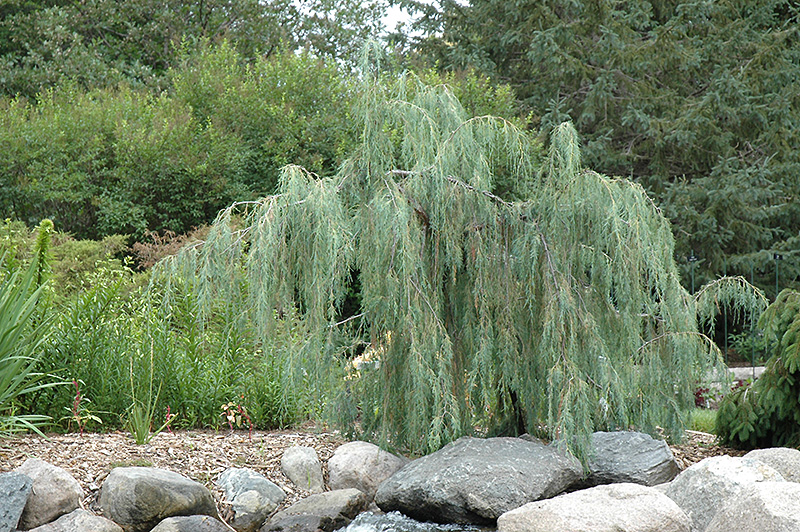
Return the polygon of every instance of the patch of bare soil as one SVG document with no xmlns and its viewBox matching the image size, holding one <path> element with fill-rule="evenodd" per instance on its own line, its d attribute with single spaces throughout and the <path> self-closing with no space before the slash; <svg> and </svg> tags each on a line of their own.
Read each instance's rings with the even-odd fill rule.
<svg viewBox="0 0 800 532">
<path fill-rule="evenodd" d="M 747 451 L 743 451 L 721 446 L 718 443 L 716 435 L 702 432 L 686 430 L 686 441 L 678 445 L 671 445 L 670 447 L 681 470 L 682 470 L 709 457 L 725 455 L 734 456 L 743 456 Z"/>
<path fill-rule="evenodd" d="M 128 433 L 49 434 L 46 439 L 36 435 L 24 435 L 0 441 L 0 472 L 13 470 L 28 458 L 35 457 L 67 470 L 77 479 L 87 494 L 82 507 L 98 513 L 97 498 L 103 481 L 115 466 L 149 466 L 173 471 L 205 484 L 214 495 L 222 518 L 228 519 L 230 509 L 223 504 L 220 491 L 214 483 L 219 474 L 231 467 L 245 467 L 259 472 L 283 489 L 287 496 L 280 508 L 286 507 L 309 494 L 297 489 L 282 473 L 280 463 L 283 451 L 293 445 L 309 446 L 315 449 L 324 465 L 344 439 L 334 432 L 317 431 L 308 426 L 300 429 L 268 432 L 254 430 L 251 436 L 245 431 L 220 432 L 197 430 L 160 433 L 147 445 L 136 445 Z M 719 446 L 714 435 L 687 430 L 687 442 L 671 447 L 679 466 L 683 469 L 708 457 L 726 454 L 739 457 L 743 452 Z"/>
</svg>

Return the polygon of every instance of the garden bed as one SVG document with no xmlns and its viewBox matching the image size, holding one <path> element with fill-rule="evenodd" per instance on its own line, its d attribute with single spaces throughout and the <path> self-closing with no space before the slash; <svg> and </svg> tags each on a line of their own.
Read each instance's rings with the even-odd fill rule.
<svg viewBox="0 0 800 532">
<path fill-rule="evenodd" d="M 224 517 L 227 510 L 220 504 L 221 493 L 214 484 L 216 477 L 228 467 L 244 467 L 258 471 L 280 487 L 288 495 L 280 508 L 286 507 L 309 494 L 295 487 L 282 473 L 280 463 L 284 449 L 294 445 L 314 447 L 323 464 L 345 440 L 336 433 L 315 431 L 312 425 L 300 429 L 277 431 L 222 431 L 200 430 L 165 432 L 158 435 L 148 444 L 136 445 L 128 433 L 119 432 L 75 434 L 48 434 L 46 439 L 36 435 L 24 435 L 0 441 L 0 472 L 12 470 L 31 457 L 39 458 L 66 470 L 76 478 L 87 494 L 82 507 L 97 512 L 96 501 L 101 484 L 112 468 L 120 466 L 151 466 L 174 471 L 201 482 L 210 488 Z M 714 435 L 688 430 L 686 443 L 671 446 L 679 466 L 683 469 L 708 457 L 726 454 L 737 456 L 745 453 L 718 446 Z"/>
</svg>

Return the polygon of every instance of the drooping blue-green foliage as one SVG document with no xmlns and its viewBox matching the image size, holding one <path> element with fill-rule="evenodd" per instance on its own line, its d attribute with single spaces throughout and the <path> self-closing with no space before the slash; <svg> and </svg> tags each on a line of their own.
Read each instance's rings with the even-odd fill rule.
<svg viewBox="0 0 800 532">
<path fill-rule="evenodd" d="M 184 284 L 197 294 L 201 320 L 214 318 L 207 311 L 220 301 L 240 302 L 236 310 L 256 324 L 264 338 L 288 316 L 304 327 L 304 342 L 284 355 L 297 378 L 310 374 L 320 403 L 347 431 L 414 452 L 432 450 L 464 434 L 500 434 L 528 431 L 568 442 L 583 457 L 588 436 L 594 429 L 640 429 L 679 437 L 686 407 L 693 405 L 693 378 L 718 360 L 714 345 L 698 331 L 698 306 L 680 285 L 670 225 L 639 185 L 583 168 L 578 137 L 570 122 L 554 128 L 546 157 L 538 144 L 508 121 L 489 116 L 469 118 L 447 87 L 427 88 L 408 76 L 389 89 L 375 82 L 364 85 L 362 143 L 334 177 L 320 178 L 296 166 L 285 167 L 277 194 L 252 203 L 234 205 L 220 214 L 204 245 L 188 248 L 158 269 L 166 283 Z M 338 313 L 354 273 L 360 281 L 360 312 L 346 318 Z M 503 198 L 492 192 L 498 180 L 515 183 L 515 193 Z M 741 289 L 734 301 L 743 306 L 759 306 L 759 298 Z M 706 304 L 703 313 L 714 312 L 715 304 Z"/>
</svg>

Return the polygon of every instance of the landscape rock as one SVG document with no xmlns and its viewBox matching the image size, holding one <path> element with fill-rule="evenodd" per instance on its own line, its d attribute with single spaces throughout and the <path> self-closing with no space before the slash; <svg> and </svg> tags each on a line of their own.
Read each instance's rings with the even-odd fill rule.
<svg viewBox="0 0 800 532">
<path fill-rule="evenodd" d="M 112 470 L 100 488 L 99 505 L 105 515 L 120 525 L 128 532 L 145 532 L 150 530 L 164 518 L 178 516 L 204 515 L 218 517 L 213 497 L 206 487 L 177 473 L 161 469 L 146 467 L 119 467 Z"/>
<path fill-rule="evenodd" d="M 222 522 L 212 517 L 205 515 L 195 515 L 193 516 L 184 516 L 170 517 L 160 522 L 156 527 L 152 529 L 152 532 L 229 532 L 229 528 L 225 526 Z"/>
<path fill-rule="evenodd" d="M 22 530 L 28 530 L 50 522 L 65 514 L 69 513 L 78 508 L 84 496 L 83 490 L 78 482 L 67 471 L 36 458 L 29 458 L 16 471 L 27 476 L 32 479 L 32 490 L 29 496 L 18 526 Z"/>
<path fill-rule="evenodd" d="M 755 483 L 749 486 L 717 513 L 708 525 L 704 532 L 788 532 L 800 531 L 800 484 L 789 482 L 767 482 Z"/>
<path fill-rule="evenodd" d="M 311 447 L 301 446 L 293 446 L 286 449 L 282 455 L 281 466 L 283 472 L 292 482 L 296 487 L 314 493 L 319 493 L 324 491 L 324 484 L 321 463 L 315 449 Z"/>
<path fill-rule="evenodd" d="M 588 464 L 589 475 L 574 487 L 589 487 L 603 484 L 622 483 L 633 483 L 651 486 L 671 481 L 681 471 L 672 452 L 666 442 L 657 440 L 646 434 L 635 432 L 595 432 L 591 438 L 591 447 Z"/>
<path fill-rule="evenodd" d="M 230 504 L 233 512 L 233 519 L 229 524 L 239 532 L 252 532 L 258 529 L 284 499 L 286 495 L 282 489 L 262 475 L 254 470 L 238 468 L 230 468 L 221 474 L 216 483 L 224 490 L 224 501 Z"/>
<path fill-rule="evenodd" d="M 113 522 L 83 509 L 77 509 L 70 513 L 62 516 L 53 522 L 37 527 L 28 532 L 123 532 L 122 528 Z"/>
<path fill-rule="evenodd" d="M 672 500 L 653 488 L 631 483 L 621 483 L 595 487 L 562 495 L 554 498 L 530 503 L 501 515 L 498 520 L 498 532 L 689 532 L 691 524 L 689 518 Z"/>
<path fill-rule="evenodd" d="M 340 445 L 328 461 L 329 485 L 331 490 L 354 488 L 363 492 L 372 500 L 380 484 L 409 462 L 407 458 L 397 456 L 381 449 L 377 445 L 362 441 L 356 441 Z"/>
<path fill-rule="evenodd" d="M 26 504 L 28 497 L 31 492 L 33 482 L 31 478 L 19 472 L 11 471 L 13 472 L 0 473 L 0 502 L 0 532 L 6 532 L 16 529 Z"/>
<path fill-rule="evenodd" d="M 770 448 L 766 449 L 759 449 L 751 451 L 744 456 L 744 458 L 750 458 L 758 460 L 775 469 L 783 476 L 786 481 L 795 482 L 800 482 L 800 450 L 792 448 Z"/>
<path fill-rule="evenodd" d="M 318 530 L 324 532 L 332 532 L 349 524 L 352 519 L 366 508 L 368 503 L 368 497 L 362 491 L 353 488 L 314 494 L 275 514 L 261 527 L 260 532 L 313 532 Z"/>
<path fill-rule="evenodd" d="M 530 502 L 557 495 L 580 478 L 582 469 L 578 461 L 559 452 L 556 448 L 518 438 L 492 438 L 484 439 L 463 437 L 436 452 L 409 463 L 380 485 L 374 501 L 385 512 L 396 510 L 416 519 L 438 522 L 492 524 L 501 514 Z"/>
<path fill-rule="evenodd" d="M 705 459 L 682 472 L 666 486 L 665 494 L 678 504 L 691 519 L 693 532 L 703 532 L 714 517 L 728 502 L 737 497 L 749 486 L 757 482 L 772 481 L 784 482 L 783 477 L 773 468 L 757 460 L 746 458 L 722 456 Z"/>
</svg>

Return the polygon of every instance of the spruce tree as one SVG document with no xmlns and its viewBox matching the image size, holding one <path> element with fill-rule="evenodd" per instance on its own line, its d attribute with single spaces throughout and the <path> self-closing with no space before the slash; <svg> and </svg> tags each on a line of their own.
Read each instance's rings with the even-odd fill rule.
<svg viewBox="0 0 800 532">
<path fill-rule="evenodd" d="M 446 87 L 425 87 L 409 76 L 389 89 L 373 80 L 364 88 L 362 143 L 334 177 L 320 178 L 295 165 L 284 168 L 278 193 L 256 202 L 235 204 L 220 213 L 205 243 L 188 248 L 161 265 L 155 278 L 167 282 L 165 302 L 176 288 L 196 292 L 201 310 L 198 319 L 219 319 L 219 315 L 245 316 L 265 340 L 290 319 L 295 325 L 296 346 L 280 361 L 298 377 L 313 383 L 319 402 L 345 431 L 412 452 L 429 452 L 464 434 L 510 434 L 525 431 L 566 442 L 583 458 L 589 433 L 597 429 L 638 429 L 679 438 L 696 377 L 719 360 L 717 348 L 698 329 L 698 309 L 713 315 L 722 295 L 742 308 L 760 305 L 756 292 L 741 289 L 740 280 L 723 281 L 705 292 L 700 306 L 682 289 L 673 256 L 674 242 L 669 223 L 637 183 L 598 174 L 582 167 L 578 136 L 569 122 L 553 129 L 546 158 L 541 159 L 536 143 L 506 120 L 485 116 L 470 118 Z M 360 284 L 360 310 L 344 317 L 339 310 L 356 275 Z M 515 202 L 491 192 L 497 180 L 507 183 L 511 175 L 516 183 Z M 367 364 L 350 360 L 360 345 Z M 237 308 L 214 315 L 219 305 Z"/>
</svg>

